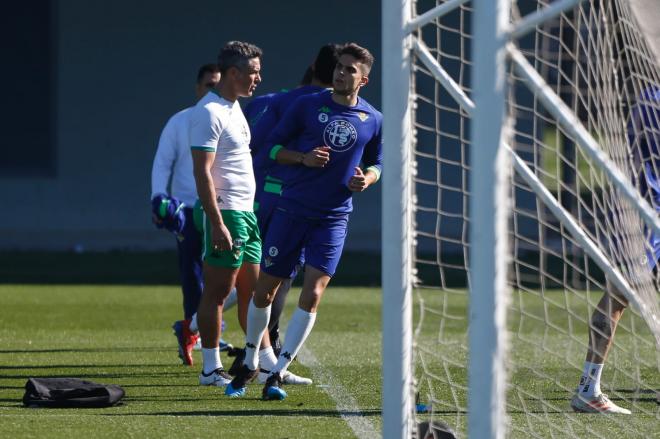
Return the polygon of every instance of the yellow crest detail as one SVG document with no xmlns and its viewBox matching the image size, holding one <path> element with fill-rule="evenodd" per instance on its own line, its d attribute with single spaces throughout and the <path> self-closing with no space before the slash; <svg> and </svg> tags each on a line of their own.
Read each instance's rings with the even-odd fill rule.
<svg viewBox="0 0 660 439">
<path fill-rule="evenodd" d="M 359 112 L 361 113 L 358 113 L 358 116 L 362 122 L 366 121 L 368 119 L 369 115 L 363 112 Z"/>
</svg>

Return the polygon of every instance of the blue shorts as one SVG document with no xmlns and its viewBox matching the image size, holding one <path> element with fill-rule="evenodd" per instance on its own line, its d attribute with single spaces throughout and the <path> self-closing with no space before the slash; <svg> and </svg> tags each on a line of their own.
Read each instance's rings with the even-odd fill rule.
<svg viewBox="0 0 660 439">
<path fill-rule="evenodd" d="M 295 277 L 297 264 L 304 253 L 305 264 L 315 268 L 332 277 L 335 272 L 341 256 L 347 231 L 348 215 L 332 218 L 305 218 L 279 208 L 273 212 L 268 227 L 268 232 L 265 238 L 262 256 L 261 269 L 272 276 L 283 278 Z"/>
</svg>

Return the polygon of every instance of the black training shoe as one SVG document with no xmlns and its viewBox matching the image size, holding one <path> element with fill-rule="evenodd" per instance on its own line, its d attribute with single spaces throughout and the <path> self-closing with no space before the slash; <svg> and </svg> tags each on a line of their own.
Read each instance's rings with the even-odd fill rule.
<svg viewBox="0 0 660 439">
<path fill-rule="evenodd" d="M 283 383 L 280 373 L 277 372 L 270 375 L 267 379 L 262 392 L 262 400 L 282 400 L 287 397 L 287 393 L 281 388 Z"/>
<path fill-rule="evenodd" d="M 228 370 L 228 373 L 233 376 L 237 375 L 239 370 L 240 370 L 246 355 L 245 349 L 234 348 L 235 357 L 231 366 Z"/>
<path fill-rule="evenodd" d="M 259 371 L 249 369 L 244 363 L 238 370 L 233 379 L 225 388 L 225 395 L 234 398 L 240 397 L 245 395 L 246 390 L 246 385 L 256 377 Z"/>
</svg>

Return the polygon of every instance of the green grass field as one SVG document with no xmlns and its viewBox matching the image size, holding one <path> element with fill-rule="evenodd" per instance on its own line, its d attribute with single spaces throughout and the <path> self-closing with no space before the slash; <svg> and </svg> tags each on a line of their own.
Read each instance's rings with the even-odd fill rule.
<svg viewBox="0 0 660 439">
<path fill-rule="evenodd" d="M 114 437 L 315 438 L 378 437 L 381 429 L 380 318 L 380 289 L 331 287 L 323 300 L 316 326 L 292 371 L 315 379 L 313 387 L 288 386 L 289 398 L 279 402 L 260 402 L 261 385 L 252 384 L 245 399 L 227 400 L 219 388 L 202 388 L 196 383 L 202 358 L 196 353 L 197 366 L 190 368 L 180 366 L 170 325 L 180 316 L 180 291 L 176 286 L 42 285 L 7 285 L 0 285 L 0 436 L 10 438 L 36 437 Z M 513 340 L 517 358 L 523 367 L 513 373 L 514 381 L 523 391 L 511 396 L 511 407 L 527 407 L 533 414 L 510 410 L 511 437 L 563 437 L 567 427 L 579 437 L 660 438 L 660 413 L 654 397 L 642 394 L 635 404 L 644 410 L 622 421 L 600 416 L 574 414 L 568 409 L 569 388 L 575 385 L 576 371 L 558 359 L 541 362 L 539 354 L 557 341 L 543 336 L 539 326 L 527 320 L 513 322 L 524 337 L 541 337 L 543 346 L 533 350 L 520 340 Z M 124 405 L 103 409 L 25 409 L 20 402 L 27 377 L 77 377 L 110 384 L 120 384 L 126 391 Z M 460 367 L 443 367 L 440 379 L 431 385 L 434 396 L 445 402 L 436 406 L 439 416 L 464 431 L 465 416 L 451 407 L 465 405 L 465 370 Z M 442 327 L 443 340 L 457 343 L 455 352 L 445 346 L 442 356 L 460 364 L 464 356 L 461 346 L 466 328 L 462 320 L 454 320 Z M 242 344 L 234 309 L 228 312 L 226 339 L 235 344 Z M 438 327 L 429 314 L 420 337 L 431 344 L 438 338 Z M 442 309 L 453 315 L 465 315 L 466 301 L 459 296 Z M 560 410 L 549 410 L 520 395 L 535 391 Z M 660 386 L 657 370 L 647 370 L 645 380 Z M 441 296 L 427 297 L 427 307 L 440 306 Z M 585 328 L 576 323 L 574 330 L 576 340 L 586 335 Z M 541 380 L 535 368 L 550 374 L 554 379 Z M 452 392 L 442 382 L 442 377 L 451 376 Z M 581 349 L 566 350 L 573 356 L 582 357 Z M 531 302 L 526 310 L 530 316 L 537 312 Z M 295 300 L 292 293 L 287 310 L 289 316 Z M 441 366 L 432 362 L 426 365 L 431 372 Z M 223 355 L 226 367 L 232 361 Z M 559 316 L 562 310 L 549 310 Z"/>
</svg>

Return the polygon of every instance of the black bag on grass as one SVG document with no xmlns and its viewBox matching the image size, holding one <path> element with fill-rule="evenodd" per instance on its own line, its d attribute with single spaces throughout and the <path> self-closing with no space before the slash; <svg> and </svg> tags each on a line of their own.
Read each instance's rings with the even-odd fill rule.
<svg viewBox="0 0 660 439">
<path fill-rule="evenodd" d="M 100 384 L 75 378 L 29 378 L 25 386 L 26 390 L 22 400 L 26 407 L 75 408 L 96 408 L 116 405 L 125 394 L 124 390 L 120 386 Z"/>
</svg>

